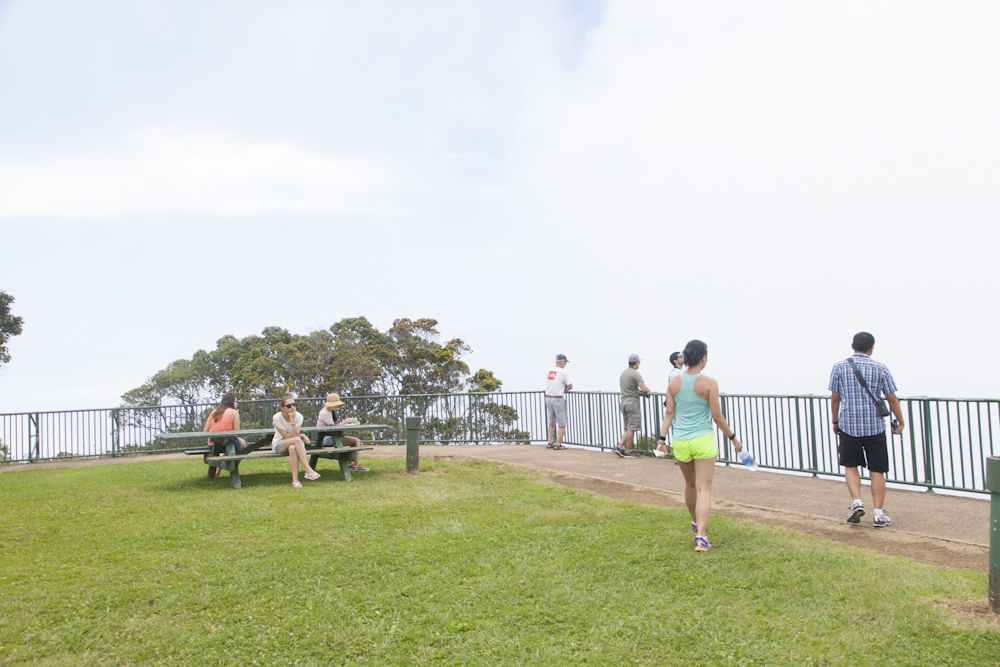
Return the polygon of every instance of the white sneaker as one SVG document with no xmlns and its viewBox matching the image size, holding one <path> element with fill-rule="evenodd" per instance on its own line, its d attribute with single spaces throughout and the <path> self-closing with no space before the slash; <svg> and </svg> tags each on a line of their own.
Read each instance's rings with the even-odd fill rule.
<svg viewBox="0 0 1000 667">
<path fill-rule="evenodd" d="M 890 517 L 884 513 L 874 517 L 873 522 L 874 527 L 884 527 L 892 525 L 892 521 Z"/>
<path fill-rule="evenodd" d="M 850 513 L 846 520 L 849 523 L 856 524 L 860 522 L 860 518 L 865 514 L 865 510 L 862 501 L 855 501 L 852 505 Z"/>
</svg>

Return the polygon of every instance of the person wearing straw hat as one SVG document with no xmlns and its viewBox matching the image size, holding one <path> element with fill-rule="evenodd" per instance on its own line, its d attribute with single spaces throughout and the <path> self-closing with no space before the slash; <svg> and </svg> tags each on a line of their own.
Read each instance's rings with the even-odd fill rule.
<svg viewBox="0 0 1000 667">
<path fill-rule="evenodd" d="M 336 408 L 345 405 L 337 393 L 330 393 L 327 397 L 323 408 L 319 413 L 316 424 L 319 427 L 326 427 L 357 423 L 357 418 L 348 418 L 338 422 Z M 366 472 L 370 469 L 360 464 L 359 452 L 355 452 L 353 461 L 349 463 L 350 471 Z M 343 446 L 350 447 L 360 447 L 360 439 L 350 436 L 342 436 Z M 328 435 L 322 442 L 322 446 L 332 446 L 333 438 Z"/>
</svg>

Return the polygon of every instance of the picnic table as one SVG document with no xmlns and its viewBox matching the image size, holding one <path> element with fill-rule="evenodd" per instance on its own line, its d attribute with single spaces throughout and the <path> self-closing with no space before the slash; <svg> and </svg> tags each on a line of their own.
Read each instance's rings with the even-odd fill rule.
<svg viewBox="0 0 1000 667">
<path fill-rule="evenodd" d="M 208 476 L 211 480 L 222 470 L 229 471 L 232 488 L 241 489 L 239 465 L 243 460 L 283 457 L 288 455 L 274 453 L 271 443 L 275 432 L 274 427 L 265 429 L 245 429 L 230 431 L 204 432 L 160 433 L 158 437 L 168 440 L 209 439 L 214 445 L 184 451 L 190 455 L 203 455 L 203 460 L 208 466 Z M 309 436 L 311 443 L 305 447 L 310 456 L 310 465 L 314 470 L 320 458 L 337 459 L 345 481 L 352 481 L 349 463 L 355 452 L 369 450 L 374 447 L 344 447 L 342 439 L 348 432 L 360 432 L 391 428 L 385 425 L 362 425 L 353 423 L 333 426 L 311 427 L 301 427 L 300 432 Z M 237 451 L 235 437 L 247 440 L 247 446 Z M 333 446 L 323 448 L 322 444 L 327 435 L 333 439 Z"/>
</svg>

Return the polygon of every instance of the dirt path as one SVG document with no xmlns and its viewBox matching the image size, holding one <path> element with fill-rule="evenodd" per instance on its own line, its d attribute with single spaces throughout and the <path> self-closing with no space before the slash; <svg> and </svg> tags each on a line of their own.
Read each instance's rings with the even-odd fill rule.
<svg viewBox="0 0 1000 667">
<path fill-rule="evenodd" d="M 795 530 L 855 547 L 875 551 L 941 567 L 965 569 L 984 573 L 988 572 L 989 549 L 980 546 L 894 531 L 883 531 L 874 536 L 872 531 L 819 517 L 804 516 L 792 513 L 752 507 L 725 501 L 714 500 L 712 515 L 738 518 L 759 524 Z M 549 473 L 548 478 L 555 484 L 625 501 L 672 507 L 684 507 L 682 494 L 601 479 L 562 473 Z"/>
</svg>

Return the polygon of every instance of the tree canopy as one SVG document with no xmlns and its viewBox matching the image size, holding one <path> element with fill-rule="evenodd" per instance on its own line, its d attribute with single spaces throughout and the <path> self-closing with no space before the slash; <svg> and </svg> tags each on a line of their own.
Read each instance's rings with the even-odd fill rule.
<svg viewBox="0 0 1000 667">
<path fill-rule="evenodd" d="M 380 332 L 364 317 L 343 319 L 326 330 L 315 331 L 305 335 L 293 334 L 280 327 L 266 327 L 261 334 L 240 339 L 230 335 L 220 338 L 213 351 L 198 350 L 191 358 L 174 361 L 143 384 L 122 395 L 123 406 L 136 406 L 175 403 L 189 404 L 211 402 L 230 390 L 243 399 L 272 398 L 287 393 L 303 396 L 323 396 L 331 392 L 354 396 L 393 394 L 442 394 L 462 391 L 481 392 L 499 391 L 503 383 L 490 372 L 482 368 L 473 375 L 461 357 L 472 349 L 458 337 L 440 344 L 436 319 L 396 319 L 388 332 Z"/>
<path fill-rule="evenodd" d="M 9 362 L 11 358 L 7 345 L 7 341 L 14 336 L 20 335 L 22 332 L 23 318 L 12 315 L 10 309 L 10 305 L 15 299 L 4 291 L 0 291 L 0 366 Z"/>
</svg>

